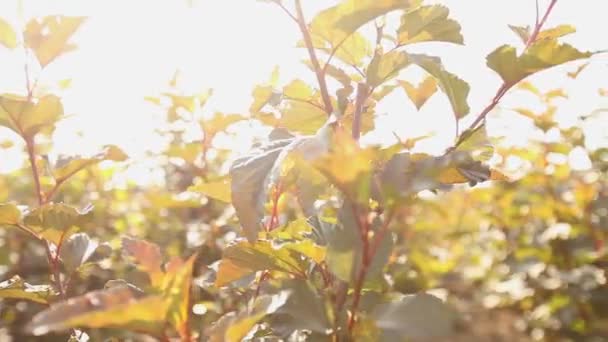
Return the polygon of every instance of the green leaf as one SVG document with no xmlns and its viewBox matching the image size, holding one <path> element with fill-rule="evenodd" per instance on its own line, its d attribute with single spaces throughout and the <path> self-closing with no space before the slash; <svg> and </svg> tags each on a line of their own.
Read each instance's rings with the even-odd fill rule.
<svg viewBox="0 0 608 342">
<path fill-rule="evenodd" d="M 375 56 L 370 63 L 366 73 L 368 86 L 377 87 L 390 79 L 398 76 L 399 72 L 411 64 L 411 61 L 407 53 L 398 51 L 391 51 L 385 54 L 380 54 Z"/>
<path fill-rule="evenodd" d="M 454 114 L 457 119 L 462 117 L 469 113 L 470 109 L 467 100 L 470 89 L 469 84 L 446 70 L 443 66 L 440 58 L 424 55 L 410 55 L 411 62 L 416 64 L 427 72 L 437 80 L 440 89 L 445 93 L 449 100 Z"/>
<path fill-rule="evenodd" d="M 161 268 L 162 262 L 162 257 L 159 246 L 153 243 L 144 240 L 140 240 L 126 236 L 122 238 L 122 248 L 124 256 L 133 260 L 139 269 L 145 272 L 149 275 L 152 285 L 158 287 L 162 283 L 163 277 L 163 273 Z"/>
<path fill-rule="evenodd" d="M 141 297 L 140 293 L 133 290 L 127 286 L 117 286 L 109 289 L 93 291 L 80 296 L 71 298 L 65 301 L 54 304 L 48 309 L 41 312 L 34 316 L 31 322 L 26 326 L 25 330 L 34 335 L 38 336 L 53 332 L 65 331 L 71 328 L 81 327 L 92 328 L 124 328 L 142 332 L 157 334 L 162 331 L 167 309 L 167 303 L 162 297 L 158 296 Z"/>
<path fill-rule="evenodd" d="M 505 45 L 501 46 L 487 56 L 487 65 L 499 74 L 505 83 L 512 85 L 531 75 L 549 68 L 563 64 L 571 61 L 588 58 L 594 54 L 590 52 L 582 52 L 568 44 L 562 44 L 553 39 L 545 39 L 534 44 L 524 52 L 521 56 L 517 56 L 516 50 L 513 46 Z"/>
<path fill-rule="evenodd" d="M 13 225 L 18 224 L 21 220 L 21 212 L 16 205 L 8 203 L 2 203 L 0 206 L 0 225 Z"/>
<path fill-rule="evenodd" d="M 329 10 L 337 11 L 338 17 L 335 23 L 335 27 L 345 32 L 350 33 L 355 31 L 366 23 L 395 10 L 407 10 L 418 6 L 422 2 L 418 0 L 346 0 Z"/>
<path fill-rule="evenodd" d="M 27 283 L 19 276 L 15 275 L 10 279 L 0 283 L 0 298 L 24 299 L 43 304 L 48 304 L 48 299 L 54 295 L 54 292 L 51 286 L 47 285 L 31 285 Z"/>
<path fill-rule="evenodd" d="M 85 233 L 78 233 L 69 237 L 67 240 L 63 242 L 60 251 L 60 256 L 64 265 L 69 272 L 72 272 L 85 263 L 92 257 L 99 245 L 96 241 L 91 240 L 89 236 Z"/>
<path fill-rule="evenodd" d="M 12 27 L 8 22 L 1 18 L 0 19 L 0 44 L 4 45 L 6 48 L 11 49 L 15 48 L 17 45 L 17 38 L 15 32 Z"/>
<path fill-rule="evenodd" d="M 404 89 L 407 95 L 414 104 L 418 110 L 423 106 L 426 102 L 437 90 L 437 84 L 436 80 L 432 77 L 428 77 L 423 81 L 416 87 L 410 83 L 406 81 L 402 80 L 399 81 L 400 86 Z"/>
<path fill-rule="evenodd" d="M 231 203 L 231 183 L 229 179 L 222 179 L 224 180 L 213 181 L 215 182 L 200 183 L 192 186 L 188 188 L 188 191 L 196 192 L 220 201 L 227 203 Z"/>
<path fill-rule="evenodd" d="M 168 304 L 167 315 L 167 319 L 178 332 L 182 339 L 186 339 L 189 334 L 189 330 L 190 292 L 192 281 L 192 276 L 193 268 L 197 255 L 193 254 L 185 263 L 179 259 L 175 259 L 167 264 L 167 270 L 163 280 L 162 286 L 164 297 Z"/>
<path fill-rule="evenodd" d="M 42 18 L 29 20 L 24 33 L 26 46 L 33 50 L 39 62 L 42 67 L 46 66 L 59 56 L 67 52 L 75 49 L 74 45 L 68 43 L 69 40 L 84 21 L 85 17 L 55 16 L 47 16 Z"/>
<path fill-rule="evenodd" d="M 113 161 L 124 161 L 129 157 L 119 148 L 113 145 L 108 145 L 103 149 L 105 150 L 89 158 L 82 158 L 78 157 L 62 159 L 58 161 L 53 174 L 56 182 L 62 182 L 69 178 L 78 172 L 88 167 L 96 164 L 102 161 L 110 160 Z"/>
<path fill-rule="evenodd" d="M 80 210 L 62 203 L 50 203 L 38 208 L 37 208 L 26 214 L 24 218 L 24 224 L 31 229 L 47 240 L 52 242 L 58 245 L 62 240 L 67 239 L 93 218 L 92 206 L 89 206 L 82 210 Z"/>
<path fill-rule="evenodd" d="M 377 327 L 386 331 L 396 333 L 403 338 L 412 339 L 436 338 L 446 336 L 452 332 L 455 318 L 453 312 L 439 299 L 431 295 L 422 293 L 422 294 L 404 296 L 399 300 L 386 304 L 379 305 L 373 312 L 376 322 Z"/>
<path fill-rule="evenodd" d="M 450 42 L 459 44 L 463 44 L 463 38 L 460 24 L 454 20 L 448 18 L 449 10 L 446 6 L 434 5 L 432 6 L 424 6 L 408 12 L 401 17 L 401 24 L 398 30 L 398 44 L 402 45 L 430 41 L 435 41 Z"/>
</svg>

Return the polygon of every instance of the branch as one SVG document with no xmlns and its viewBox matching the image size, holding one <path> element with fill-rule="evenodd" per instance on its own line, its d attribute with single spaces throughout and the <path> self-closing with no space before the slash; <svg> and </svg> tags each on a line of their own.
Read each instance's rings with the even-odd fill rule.
<svg viewBox="0 0 608 342">
<path fill-rule="evenodd" d="M 297 13 L 297 22 L 304 39 L 312 65 L 315 71 L 316 77 L 318 82 L 326 113 L 329 115 L 333 112 L 333 108 L 327 86 L 324 73 L 320 65 L 314 49 L 311 37 L 304 16 L 300 0 L 295 0 L 295 2 Z"/>
<path fill-rule="evenodd" d="M 360 137 L 361 125 L 361 115 L 362 117 L 365 102 L 369 94 L 369 86 L 363 82 L 358 83 L 356 96 L 353 122 L 352 127 L 352 138 L 358 141 Z"/>
<path fill-rule="evenodd" d="M 277 1 L 276 4 L 291 18 L 294 22 L 298 23 L 298 19 L 280 2 Z"/>
<path fill-rule="evenodd" d="M 492 100 L 478 115 L 471 125 L 458 136 L 455 144 L 446 151 L 444 155 L 452 151 L 465 141 L 468 137 L 468 133 L 476 128 L 479 123 L 485 119 L 488 114 L 500 101 L 510 88 L 516 84 L 509 84 L 503 81 L 503 83 L 497 91 L 496 94 Z M 531 35 L 530 36 L 522 53 L 524 53 L 536 40 L 549 15 L 553 9 L 557 2 L 557 0 L 552 0 L 545 12 L 541 20 L 537 22 Z"/>
</svg>

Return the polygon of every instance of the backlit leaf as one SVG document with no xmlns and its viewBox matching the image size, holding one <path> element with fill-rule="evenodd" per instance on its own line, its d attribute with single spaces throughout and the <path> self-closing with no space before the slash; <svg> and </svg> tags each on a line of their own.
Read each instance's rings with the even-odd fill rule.
<svg viewBox="0 0 608 342">
<path fill-rule="evenodd" d="M 15 95 L 3 94 L 0 98 L 0 125 L 10 128 L 18 134 L 26 138 L 31 137 L 40 132 L 50 134 L 54 129 L 54 125 L 63 115 L 63 107 L 60 99 L 54 95 L 47 95 L 36 101 L 38 102 L 28 102 L 26 97 Z"/>
<path fill-rule="evenodd" d="M 370 62 L 370 64 L 366 72 L 368 85 L 372 87 L 376 87 L 382 84 L 388 80 L 397 76 L 401 70 L 410 65 L 411 61 L 407 53 L 398 51 L 391 51 L 385 54 L 380 54 Z"/>
<path fill-rule="evenodd" d="M 196 259 L 196 253 L 185 262 L 172 262 L 168 263 L 166 273 L 164 277 L 162 286 L 165 300 L 168 302 L 167 319 L 175 328 L 178 332 L 180 336 L 184 339 L 189 335 L 188 328 L 190 305 L 190 292 L 192 281 L 193 264 Z"/>
<path fill-rule="evenodd" d="M 11 49 L 15 48 L 17 45 L 17 38 L 15 32 L 12 27 L 8 22 L 1 18 L 0 19 L 0 44 L 4 45 L 6 48 Z"/>
<path fill-rule="evenodd" d="M 406 10 L 418 6 L 420 0 L 345 0 L 332 9 L 339 13 L 338 19 L 335 23 L 336 28 L 348 33 L 353 32 L 363 25 L 383 15 L 396 10 Z"/>
<path fill-rule="evenodd" d="M 48 309 L 38 313 L 26 327 L 26 331 L 38 336 L 57 331 L 63 331 L 77 327 L 100 328 L 123 328 L 156 334 L 162 331 L 168 304 L 159 296 L 151 296 L 140 298 L 141 294 L 126 286 L 118 286 L 105 290 L 98 290 L 54 304 Z"/>
<path fill-rule="evenodd" d="M 205 334 L 210 342 L 239 341 L 243 340 L 249 332 L 261 319 L 270 314 L 274 313 L 285 304 L 286 300 L 290 297 L 289 291 L 282 291 L 274 295 L 265 295 L 258 297 L 250 308 L 248 307 L 239 312 L 231 312 L 223 316 L 213 324 L 210 328 L 206 330 Z"/>
<path fill-rule="evenodd" d="M 25 225 L 46 239 L 58 245 L 63 240 L 67 239 L 92 219 L 92 206 L 89 206 L 82 210 L 80 210 L 62 203 L 50 203 L 35 209 L 25 215 L 24 220 Z"/>
<path fill-rule="evenodd" d="M 286 245 L 282 248 L 275 248 L 270 241 L 260 240 L 254 243 L 250 243 L 246 241 L 241 241 L 226 247 L 223 253 L 223 260 L 230 260 L 231 263 L 241 268 L 253 271 L 274 270 L 299 275 L 304 275 L 307 269 L 307 263 L 304 263 L 301 257 L 302 254 Z"/>
<path fill-rule="evenodd" d="M 244 120 L 244 116 L 237 114 L 224 114 L 217 111 L 212 118 L 208 119 L 201 120 L 200 124 L 203 130 L 208 137 L 213 136 L 217 133 L 225 130 L 229 126 L 234 123 Z"/>
<path fill-rule="evenodd" d="M 85 17 L 79 17 L 61 16 L 48 16 L 38 19 L 33 19 L 28 22 L 25 31 L 25 42 L 27 46 L 33 50 L 42 68 L 47 65 L 63 53 L 76 49 L 74 45 L 68 43 L 69 39 L 76 31 L 84 21 Z"/>
<path fill-rule="evenodd" d="M 10 279 L 0 283 L 0 298 L 22 299 L 44 304 L 48 304 L 49 297 L 53 296 L 54 292 L 51 286 L 47 285 L 31 285 L 27 283 L 19 276 L 15 275 Z"/>
<path fill-rule="evenodd" d="M 487 66 L 497 72 L 506 83 L 512 85 L 533 74 L 552 67 L 576 60 L 587 58 L 594 54 L 590 52 L 582 52 L 568 44 L 562 44 L 553 39 L 545 39 L 534 44 L 520 56 L 518 56 L 514 47 L 508 45 L 504 45 L 498 48 L 487 56 Z"/>
<path fill-rule="evenodd" d="M 217 200 L 227 203 L 231 203 L 231 183 L 229 179 L 224 179 L 211 182 L 201 183 L 192 186 L 188 188 L 188 192 L 189 191 L 200 193 Z"/>
<path fill-rule="evenodd" d="M 143 240 L 136 239 L 124 236 L 122 239 L 122 244 L 123 254 L 128 257 L 133 259 L 139 269 L 147 273 L 150 277 L 151 281 L 154 286 L 157 286 L 162 283 L 163 275 L 161 267 L 162 263 L 162 257 L 159 246 L 153 243 Z"/>
<path fill-rule="evenodd" d="M 124 161 L 129 157 L 119 148 L 113 145 L 109 145 L 105 147 L 103 151 L 89 158 L 70 158 L 59 160 L 53 173 L 56 182 L 62 182 L 78 172 L 88 167 L 105 160 L 118 161 Z"/>
<path fill-rule="evenodd" d="M 468 83 L 459 78 L 455 75 L 445 70 L 439 58 L 425 55 L 410 55 L 411 61 L 419 66 L 427 72 L 437 80 L 440 89 L 445 93 L 449 100 L 454 114 L 457 119 L 462 117 L 469 113 L 470 109 L 467 100 L 470 88 Z"/>
<path fill-rule="evenodd" d="M 428 77 L 423 81 L 416 87 L 410 83 L 400 79 L 399 83 L 409 97 L 415 105 L 418 110 L 422 107 L 431 96 L 436 92 L 437 88 L 437 83 L 435 79 L 431 77 Z"/>
<path fill-rule="evenodd" d="M 434 5 L 432 6 L 424 6 L 408 12 L 401 17 L 401 24 L 398 30 L 398 44 L 403 45 L 428 41 L 436 41 L 449 42 L 463 44 L 463 37 L 461 33 L 461 28 L 459 23 L 452 19 L 448 18 L 449 10 L 446 6 Z"/>
<path fill-rule="evenodd" d="M 20 222 L 21 218 L 21 212 L 16 205 L 8 203 L 0 204 L 0 225 L 14 225 Z"/>
</svg>

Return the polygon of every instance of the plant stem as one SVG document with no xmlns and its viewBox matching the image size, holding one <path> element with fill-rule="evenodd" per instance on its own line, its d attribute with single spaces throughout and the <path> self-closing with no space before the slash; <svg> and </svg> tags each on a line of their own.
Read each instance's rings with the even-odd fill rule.
<svg viewBox="0 0 608 342">
<path fill-rule="evenodd" d="M 319 85 L 321 96 L 325 107 L 325 111 L 329 116 L 333 112 L 333 108 L 326 82 L 325 75 L 316 55 L 309 30 L 306 23 L 300 0 L 295 0 L 295 4 L 297 13 L 297 22 L 304 39 L 305 44 Z"/>
<path fill-rule="evenodd" d="M 355 106 L 352 128 L 352 138 L 358 141 L 360 137 L 361 131 L 361 117 L 363 113 L 365 101 L 366 101 L 369 94 L 369 86 L 363 82 L 359 82 L 357 88 Z"/>
<path fill-rule="evenodd" d="M 458 136 L 454 145 L 446 151 L 445 155 L 453 150 L 466 140 L 467 136 L 465 134 L 476 128 L 479 123 L 484 120 L 491 110 L 499 103 L 502 98 L 515 84 L 511 84 L 503 81 L 503 83 L 492 100 L 478 115 L 471 125 Z M 534 29 L 526 43 L 523 53 L 537 40 L 539 34 L 547 19 L 557 2 L 557 0 L 552 0 L 545 12 L 541 20 L 536 22 Z"/>
<path fill-rule="evenodd" d="M 357 225 L 359 229 L 362 246 L 361 264 L 355 280 L 355 285 L 353 295 L 353 300 L 351 308 L 351 312 L 348 324 L 348 329 L 351 334 L 356 320 L 358 307 L 360 302 L 361 294 L 363 286 L 366 276 L 369 264 L 371 260 L 370 256 L 369 233 L 369 224 L 366 216 L 362 221 L 362 217 L 359 212 L 357 205 L 353 203 L 352 208 L 353 214 L 355 217 Z"/>
</svg>

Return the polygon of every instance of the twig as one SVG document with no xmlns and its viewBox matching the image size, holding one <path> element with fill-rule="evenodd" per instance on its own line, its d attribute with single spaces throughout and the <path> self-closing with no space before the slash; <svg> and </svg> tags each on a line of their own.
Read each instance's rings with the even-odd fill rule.
<svg viewBox="0 0 608 342">
<path fill-rule="evenodd" d="M 291 19 L 295 21 L 294 22 L 298 23 L 298 19 L 283 5 L 280 1 L 277 1 L 276 3 Z"/>
<path fill-rule="evenodd" d="M 369 94 L 369 86 L 364 82 L 358 83 L 355 104 L 354 114 L 352 126 L 352 138 L 358 141 L 360 137 L 361 131 L 361 115 L 362 117 L 365 102 Z"/>
<path fill-rule="evenodd" d="M 355 281 L 355 285 L 353 295 L 353 301 L 351 307 L 348 325 L 348 330 L 352 333 L 356 319 L 358 307 L 360 302 L 362 289 L 367 273 L 369 265 L 371 261 L 370 257 L 369 230 L 369 224 L 366 217 L 362 220 L 358 210 L 357 205 L 353 203 L 352 206 L 353 215 L 355 216 L 356 222 L 359 229 L 362 246 L 362 252 L 360 268 Z"/>
<path fill-rule="evenodd" d="M 309 56 L 317 78 L 326 113 L 329 115 L 334 111 L 323 71 L 319 63 L 305 19 L 300 0 L 295 0 L 297 15 L 297 22 L 304 39 Z"/>
<path fill-rule="evenodd" d="M 499 103 L 502 98 L 516 83 L 510 84 L 512 83 L 503 82 L 492 100 L 478 115 L 471 125 L 458 136 L 455 144 L 444 153 L 448 154 L 461 144 L 468 138 L 467 133 L 475 129 L 480 122 L 483 121 L 490 111 Z M 541 20 L 536 25 L 525 46 L 523 53 L 535 42 L 541 30 L 547 19 L 557 2 L 557 0 L 552 0 L 545 12 Z"/>
</svg>

